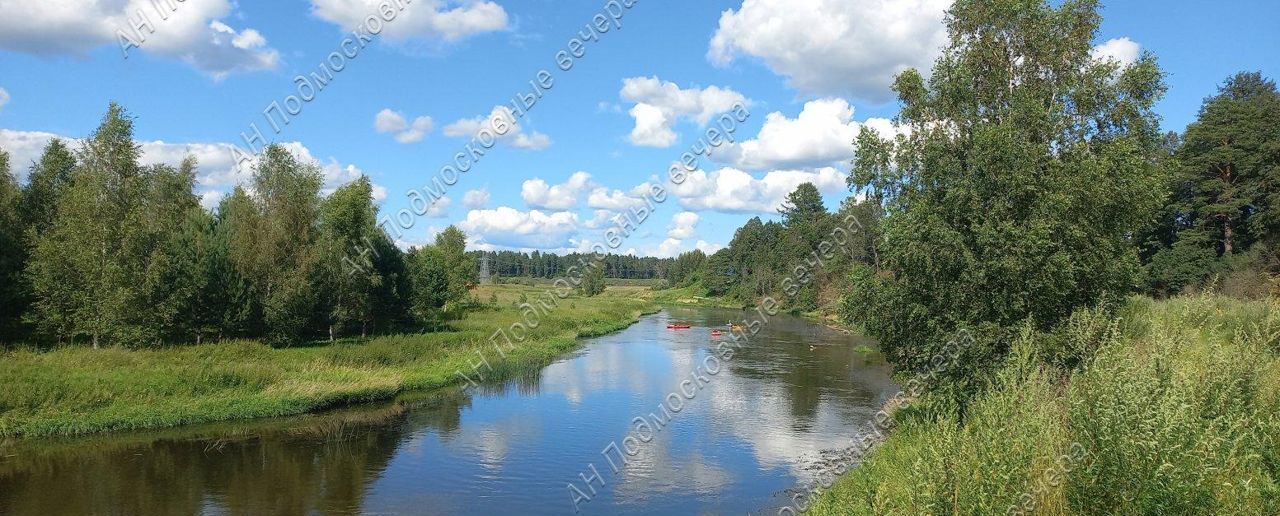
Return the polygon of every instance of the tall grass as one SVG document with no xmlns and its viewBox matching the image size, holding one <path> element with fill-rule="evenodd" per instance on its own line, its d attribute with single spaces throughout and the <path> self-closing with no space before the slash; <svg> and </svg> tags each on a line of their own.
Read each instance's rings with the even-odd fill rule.
<svg viewBox="0 0 1280 516">
<path fill-rule="evenodd" d="M 653 307 L 647 299 L 614 295 L 587 300 L 566 298 L 505 357 L 499 356 L 489 341 L 494 332 L 522 319 L 520 309 L 504 304 L 479 310 L 454 323 L 451 331 L 414 335 L 399 335 L 288 349 L 274 349 L 259 342 L 240 341 L 148 350 L 66 348 L 45 352 L 25 350 L 0 353 L 0 437 L 26 437 L 81 434 L 115 430 L 161 428 L 196 423 L 299 414 L 359 402 L 392 398 L 403 391 L 438 388 L 463 381 L 456 371 L 469 371 L 480 350 L 495 370 L 485 371 L 490 379 L 537 367 L 576 346 L 576 339 L 621 330 Z M 523 288 L 502 286 L 503 291 Z"/>
<path fill-rule="evenodd" d="M 1025 332 L 990 390 L 971 406 L 962 425 L 946 408 L 926 397 L 896 416 L 900 428 L 861 465 L 815 501 L 812 514 L 1011 514 L 1075 515 L 1080 514 L 1279 514 L 1280 502 L 1280 307 L 1270 301 L 1247 302 L 1216 296 L 1201 296 L 1158 302 L 1133 298 L 1113 321 L 1098 311 L 1083 312 L 1050 336 Z"/>
</svg>

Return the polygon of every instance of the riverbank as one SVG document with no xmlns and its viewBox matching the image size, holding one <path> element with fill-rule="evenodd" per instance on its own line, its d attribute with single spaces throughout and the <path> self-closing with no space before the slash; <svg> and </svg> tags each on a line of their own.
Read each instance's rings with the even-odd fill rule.
<svg viewBox="0 0 1280 516">
<path fill-rule="evenodd" d="M 452 322 L 450 331 L 426 334 L 386 336 L 277 350 L 255 341 L 237 341 L 147 350 L 64 348 L 46 352 L 16 351 L 0 353 L 0 376 L 6 385 L 0 391 L 0 438 L 78 435 L 112 431 L 167 428 L 183 425 L 303 414 L 358 403 L 390 399 L 404 392 L 441 388 L 464 382 L 456 371 L 470 372 L 479 351 L 494 369 L 486 377 L 501 377 L 542 365 L 578 345 L 578 339 L 620 331 L 658 308 L 650 296 L 638 295 L 642 288 L 615 287 L 594 298 L 566 297 L 503 358 L 488 339 L 500 328 L 505 329 L 522 320 L 519 301 L 540 296 L 544 290 L 520 285 L 483 286 L 476 294 L 477 299 L 498 301 L 469 313 L 464 319 Z"/>
<path fill-rule="evenodd" d="M 1250 302 L 1214 296 L 1156 301 L 1136 297 L 1121 309 L 1119 320 L 1081 320 L 1057 342 L 1038 334 L 1022 340 L 986 395 L 973 402 L 961 424 L 952 410 L 926 395 L 912 406 L 893 415 L 896 426 L 886 441 L 874 448 L 863 463 L 815 499 L 809 515 L 957 513 L 961 514 L 1263 514 L 1280 505 L 1280 377 L 1280 306 L 1272 302 Z M 1089 349 L 1093 358 L 1070 373 L 1044 366 L 1045 354 L 1064 349 Z"/>
</svg>

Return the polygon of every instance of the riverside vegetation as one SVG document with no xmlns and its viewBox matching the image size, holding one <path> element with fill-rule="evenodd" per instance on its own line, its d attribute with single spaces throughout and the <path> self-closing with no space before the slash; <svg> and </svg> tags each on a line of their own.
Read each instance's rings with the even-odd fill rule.
<svg viewBox="0 0 1280 516">
<path fill-rule="evenodd" d="M 615 328 L 656 304 L 753 305 L 768 295 L 790 311 L 834 316 L 874 337 L 903 382 L 929 374 L 951 335 L 966 331 L 974 340 L 891 417 L 896 428 L 853 472 L 811 500 L 816 514 L 1273 514 L 1280 503 L 1280 328 L 1275 279 L 1280 272 L 1280 96 L 1274 82 L 1253 71 L 1227 78 L 1185 132 L 1162 134 L 1154 107 L 1165 93 L 1164 74 L 1152 53 L 1125 64 L 1091 52 L 1102 20 L 1097 0 L 955 0 L 946 17 L 949 41 L 928 76 L 908 69 L 894 81 L 901 107 L 894 135 L 862 130 L 847 185 L 856 194 L 829 214 L 816 186 L 801 184 L 787 199 L 776 222 L 753 218 L 717 253 L 690 252 L 669 260 L 616 258 L 587 277 L 591 304 L 571 300 L 522 349 L 533 364 L 571 346 L 573 336 Z M 139 167 L 128 118 L 116 105 L 77 155 L 53 143 L 20 189 L 0 153 L 0 331 L 25 337 L 36 349 L 7 351 L 0 365 L 9 388 L 0 393 L 0 428 L 7 435 L 43 435 L 292 413 L 459 381 L 451 376 L 496 329 L 518 317 L 515 279 L 555 277 L 566 261 L 541 255 L 488 253 L 507 283 L 488 297 L 472 291 L 478 253 L 465 254 L 465 234 L 449 229 L 434 244 L 402 254 L 373 223 L 375 210 L 366 180 L 321 197 L 319 173 L 275 146 L 260 159 L 250 189 L 237 189 L 214 214 L 200 210 L 190 186 L 195 165 Z M 371 240 L 378 251 L 359 275 L 341 276 L 342 250 Z M 859 228 L 816 267 L 806 268 L 833 227 L 853 218 Z M 652 289 L 604 286 L 606 276 L 660 281 Z"/>
<path fill-rule="evenodd" d="M 346 339 L 330 344 L 274 348 L 260 341 L 242 340 L 148 349 L 65 347 L 50 351 L 28 350 L 9 351 L 0 356 L 0 374 L 7 386 L 0 393 L 0 437 L 28 437 L 76 434 L 129 429 L 160 428 L 194 423 L 300 414 L 351 403 L 387 399 L 406 391 L 430 389 L 466 382 L 457 371 L 471 372 L 478 351 L 483 353 L 494 371 L 482 370 L 488 379 L 500 378 L 531 367 L 539 367 L 574 347 L 578 338 L 601 335 L 624 328 L 655 307 L 640 288 L 615 288 L 589 302 L 574 296 L 559 300 L 557 307 L 502 357 L 489 341 L 496 328 L 506 328 L 523 319 L 518 299 L 545 298 L 545 289 L 504 284 L 479 289 L 496 300 L 494 304 L 472 306 L 468 316 L 436 332 Z"/>
</svg>

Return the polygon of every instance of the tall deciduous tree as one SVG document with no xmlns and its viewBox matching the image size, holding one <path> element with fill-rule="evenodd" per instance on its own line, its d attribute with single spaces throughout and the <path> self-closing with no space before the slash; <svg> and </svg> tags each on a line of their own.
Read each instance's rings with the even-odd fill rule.
<svg viewBox="0 0 1280 516">
<path fill-rule="evenodd" d="M 8 154 L 0 149 L 0 342 L 16 340 L 22 312 L 26 305 L 26 296 L 22 274 L 26 258 L 24 239 L 24 222 L 20 212 L 21 193 L 15 177 L 11 174 Z"/>
<path fill-rule="evenodd" d="M 450 226 L 436 236 L 436 245 L 448 267 L 449 286 L 448 293 L 448 300 L 452 302 L 459 302 L 465 299 L 470 288 L 476 284 L 478 274 L 475 259 L 465 254 L 466 240 L 466 235 L 455 226 Z"/>
<path fill-rule="evenodd" d="M 950 40 L 927 81 L 913 69 L 900 74 L 894 85 L 903 107 L 897 121 L 909 130 L 893 142 L 875 138 L 874 133 L 864 132 L 854 168 L 853 186 L 866 189 L 887 205 L 881 261 L 888 274 L 860 271 L 855 291 L 847 300 L 848 315 L 881 339 L 887 355 L 904 373 L 925 372 L 959 329 L 968 330 L 983 337 L 948 373 L 950 379 L 965 379 L 1007 351 L 1007 329 L 1028 321 L 1041 328 L 1050 327 L 1079 307 L 1127 293 L 1135 286 L 1138 264 L 1132 232 L 1150 220 L 1163 199 L 1161 169 L 1155 165 L 1161 139 L 1152 107 L 1164 90 L 1161 71 L 1148 54 L 1129 66 L 1090 56 L 1100 19 L 1096 0 L 1068 0 L 1055 7 L 1046 2 L 1022 0 L 957 0 L 946 19 Z"/>
<path fill-rule="evenodd" d="M 79 154 L 79 162 L 64 193 L 58 197 L 56 214 L 48 230 L 37 237 L 27 271 L 36 298 L 34 317 L 44 330 L 61 338 L 85 335 L 97 348 L 106 338 L 133 342 L 139 338 L 136 309 L 141 306 L 136 288 L 142 281 L 146 240 L 146 181 L 138 161 L 139 150 L 132 137 L 133 121 L 120 106 L 113 103 L 96 131 L 84 144 Z"/>
<path fill-rule="evenodd" d="M 352 323 L 361 325 L 361 335 L 365 336 L 374 318 L 377 290 L 383 280 L 373 261 L 376 250 L 371 248 L 380 231 L 376 224 L 376 208 L 373 203 L 371 182 L 365 176 L 338 189 L 324 201 L 321 212 L 321 253 L 324 258 L 322 283 L 326 291 L 327 318 L 330 323 L 330 339 L 334 339 L 334 326 L 341 328 Z"/>
</svg>

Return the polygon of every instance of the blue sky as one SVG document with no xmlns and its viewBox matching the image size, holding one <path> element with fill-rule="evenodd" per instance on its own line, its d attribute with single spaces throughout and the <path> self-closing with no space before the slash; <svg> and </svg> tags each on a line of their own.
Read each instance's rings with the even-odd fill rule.
<svg viewBox="0 0 1280 516">
<path fill-rule="evenodd" d="M 555 55 L 603 9 L 607 0 L 415 0 L 276 136 L 267 129 L 262 109 L 294 92 L 293 76 L 314 72 L 364 14 L 377 12 L 378 0 L 185 1 L 165 21 L 152 16 L 156 30 L 124 59 L 115 31 L 127 26 L 126 13 L 151 8 L 148 0 L 21 0 L 0 2 L 0 147 L 12 153 L 20 176 L 50 136 L 82 138 L 95 127 L 110 100 L 119 101 L 137 117 L 136 132 L 148 161 L 176 161 L 190 151 L 202 160 L 200 192 L 210 206 L 245 175 L 233 173 L 229 147 L 255 121 L 272 141 L 289 142 L 296 153 L 323 165 L 329 189 L 364 173 L 378 185 L 384 213 L 408 207 L 406 192 L 425 183 L 468 142 L 467 120 L 481 120 L 522 91 L 541 68 L 554 72 L 555 84 L 520 123 L 519 134 L 503 141 L 449 191 L 449 199 L 421 218 L 400 239 L 406 244 L 430 241 L 433 231 L 459 223 L 477 247 L 572 251 L 602 240 L 600 222 L 631 202 L 633 189 L 664 174 L 703 130 L 700 121 L 745 100 L 752 117 L 737 130 L 738 144 L 701 163 L 705 172 L 676 191 L 620 250 L 665 256 L 696 248 L 715 250 L 750 216 L 770 217 L 782 195 L 801 180 L 817 181 L 832 209 L 848 194 L 841 185 L 852 150 L 844 142 L 864 124 L 884 128 L 897 110 L 886 87 L 889 76 L 907 66 L 927 66 L 940 39 L 944 0 L 723 0 L 691 2 L 640 0 L 622 16 L 622 27 L 586 44 L 586 53 L 567 73 L 556 68 Z M 1280 76 L 1280 2 L 1106 2 L 1098 52 L 1125 61 L 1140 51 L 1153 51 L 1168 74 L 1169 94 L 1159 106 L 1166 130 L 1182 130 L 1224 77 L 1245 69 Z"/>
</svg>

